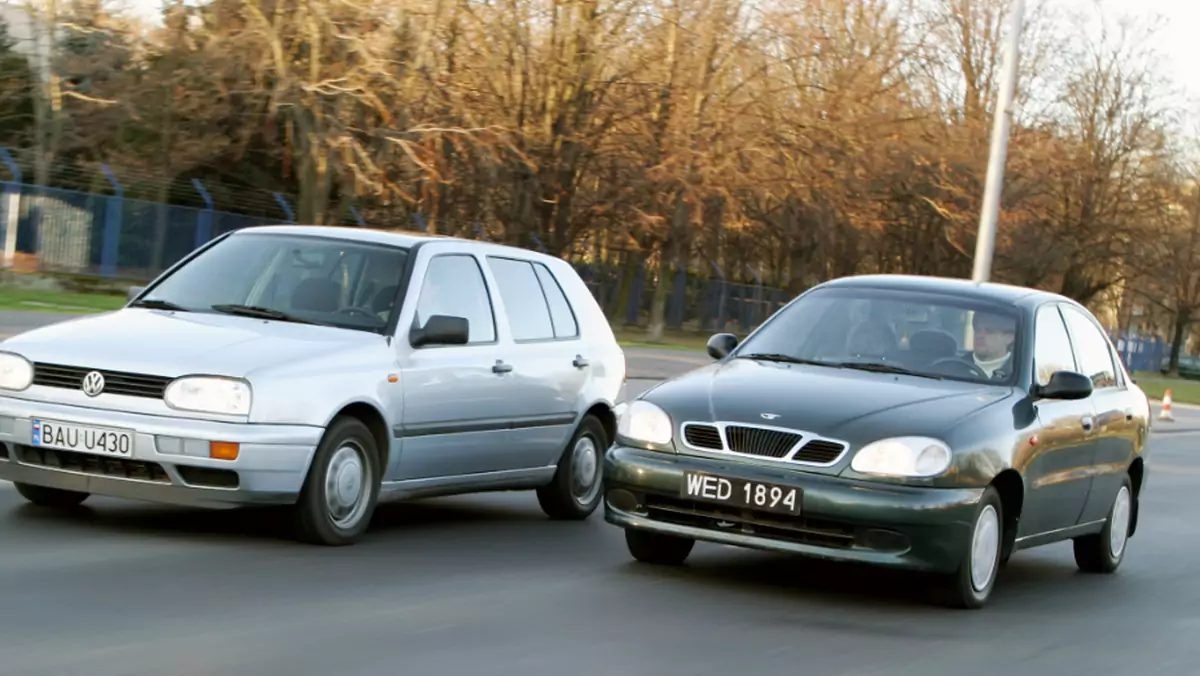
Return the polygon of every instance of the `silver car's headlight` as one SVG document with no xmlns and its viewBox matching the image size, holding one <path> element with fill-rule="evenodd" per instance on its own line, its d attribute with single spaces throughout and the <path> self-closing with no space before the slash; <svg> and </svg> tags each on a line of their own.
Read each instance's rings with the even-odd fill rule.
<svg viewBox="0 0 1200 676">
<path fill-rule="evenodd" d="M 669 415 L 655 404 L 642 400 L 635 400 L 625 409 L 618 422 L 618 434 L 630 440 L 657 445 L 666 445 L 670 443 L 672 438 L 672 424 Z"/>
<path fill-rule="evenodd" d="M 213 376 L 189 376 L 176 379 L 165 389 L 164 400 L 168 406 L 175 409 L 208 413 L 235 415 L 248 415 L 250 411 L 252 393 L 248 382 L 238 379 Z"/>
<path fill-rule="evenodd" d="M 855 454 L 850 467 L 857 473 L 895 477 L 911 477 L 915 478 L 935 476 L 944 472 L 950 467 L 953 458 L 951 449 L 940 440 L 926 437 L 898 437 L 875 441 L 866 445 Z"/>
<path fill-rule="evenodd" d="M 27 359 L 14 353 L 0 353 L 0 390 L 19 391 L 27 389 L 33 382 L 34 371 L 32 363 Z"/>
</svg>

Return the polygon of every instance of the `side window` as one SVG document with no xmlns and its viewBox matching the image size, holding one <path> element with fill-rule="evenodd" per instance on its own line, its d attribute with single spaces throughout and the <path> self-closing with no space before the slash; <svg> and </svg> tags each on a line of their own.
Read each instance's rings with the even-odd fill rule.
<svg viewBox="0 0 1200 676">
<path fill-rule="evenodd" d="M 466 318 L 469 323 L 469 343 L 488 343 L 496 340 L 495 322 L 489 294 L 480 266 L 473 256 L 464 254 L 437 255 L 429 261 L 416 309 L 416 323 L 422 327 L 430 315 L 446 315 Z"/>
<path fill-rule="evenodd" d="M 1036 319 L 1034 361 L 1036 384 L 1046 385 L 1054 372 L 1062 370 L 1073 371 L 1077 368 L 1075 363 L 1070 340 L 1062 319 L 1056 307 L 1052 305 L 1039 308 Z"/>
<path fill-rule="evenodd" d="M 507 258 L 488 257 L 488 264 L 492 271 L 505 306 L 506 314 L 514 340 L 540 340 L 551 339 L 555 336 L 549 310 L 539 282 L 531 263 Z"/>
<path fill-rule="evenodd" d="M 1087 317 L 1072 307 L 1064 306 L 1063 313 L 1071 332 L 1076 353 L 1080 363 L 1079 371 L 1093 380 L 1093 387 L 1097 389 L 1116 386 L 1116 370 L 1106 337 Z"/>
<path fill-rule="evenodd" d="M 560 338 L 573 338 L 579 336 L 579 327 L 570 305 L 561 287 L 552 273 L 545 265 L 535 262 L 534 267 L 546 297 L 553 325 L 555 337 Z"/>
</svg>

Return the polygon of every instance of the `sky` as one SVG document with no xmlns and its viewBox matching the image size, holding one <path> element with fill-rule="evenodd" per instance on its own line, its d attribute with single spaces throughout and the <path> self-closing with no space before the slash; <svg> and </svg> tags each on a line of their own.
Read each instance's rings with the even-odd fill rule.
<svg viewBox="0 0 1200 676">
<path fill-rule="evenodd" d="M 1160 68 L 1193 103 L 1189 111 L 1191 119 L 1200 119 L 1200 62 L 1200 0 L 1101 0 L 1101 6 L 1106 13 L 1126 15 L 1133 17 L 1150 19 L 1157 15 L 1162 21 L 1157 30 L 1154 45 L 1161 59 Z M 1055 0 L 1070 8 L 1078 7 L 1086 9 L 1094 4 L 1096 0 Z"/>
</svg>

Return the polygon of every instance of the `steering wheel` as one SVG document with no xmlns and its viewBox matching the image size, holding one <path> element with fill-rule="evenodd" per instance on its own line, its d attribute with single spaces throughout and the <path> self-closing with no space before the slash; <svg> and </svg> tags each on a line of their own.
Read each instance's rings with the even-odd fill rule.
<svg viewBox="0 0 1200 676">
<path fill-rule="evenodd" d="M 979 367 L 976 364 L 964 361 L 955 357 L 943 357 L 932 362 L 931 367 L 935 369 L 942 364 L 950 364 L 956 367 L 966 370 L 966 374 L 984 379 L 988 379 L 988 375 Z"/>
<path fill-rule="evenodd" d="M 349 306 L 338 310 L 336 314 L 356 315 L 368 318 L 377 322 L 379 321 L 379 317 L 373 312 L 365 308 L 356 306 Z"/>
</svg>

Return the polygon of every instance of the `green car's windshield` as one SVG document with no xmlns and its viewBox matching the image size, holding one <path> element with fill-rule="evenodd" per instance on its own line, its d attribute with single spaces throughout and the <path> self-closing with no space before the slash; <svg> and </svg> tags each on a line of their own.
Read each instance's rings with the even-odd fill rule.
<svg viewBox="0 0 1200 676">
<path fill-rule="evenodd" d="M 921 377 L 1010 384 L 1015 382 L 1018 359 L 1016 352 L 1021 318 L 1017 308 L 970 297 L 868 288 L 843 287 L 814 290 L 783 309 L 735 351 L 734 357 L 767 361 L 825 365 L 836 368 L 914 375 Z"/>
<path fill-rule="evenodd" d="M 134 306 L 178 311 L 218 313 L 287 322 L 325 325 L 376 332 L 384 330 L 395 310 L 398 288 L 409 252 L 404 248 L 325 237 L 268 233 L 240 233 L 224 239 L 185 264 L 148 291 Z"/>
</svg>

